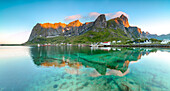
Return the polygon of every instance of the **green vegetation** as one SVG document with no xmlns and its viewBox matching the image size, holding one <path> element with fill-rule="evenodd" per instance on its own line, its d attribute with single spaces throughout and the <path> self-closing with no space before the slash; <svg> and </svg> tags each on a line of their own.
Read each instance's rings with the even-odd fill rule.
<svg viewBox="0 0 170 91">
<path fill-rule="evenodd" d="M 52 43 L 64 43 L 64 41 L 68 38 L 63 36 L 59 36 L 57 37 L 52 38 L 38 37 L 36 38 L 31 41 L 26 43 L 26 44 L 30 44 L 28 45 L 33 44 L 39 44 Z"/>
<path fill-rule="evenodd" d="M 147 40 L 149 40 L 147 38 L 143 38 L 141 39 L 136 39 L 133 41 L 129 41 L 125 43 L 128 44 L 135 42 L 138 43 L 143 42 Z M 149 39 L 152 43 L 160 43 L 161 41 L 162 40 L 158 40 L 156 39 L 153 38 Z"/>
<path fill-rule="evenodd" d="M 153 42 L 151 43 L 156 42 L 161 42 L 161 40 L 156 40 L 158 39 L 151 38 L 150 40 Z"/>
<path fill-rule="evenodd" d="M 88 44 L 96 42 L 112 41 L 115 40 L 115 41 L 122 40 L 120 41 L 125 42 L 126 40 L 130 40 L 129 39 L 125 33 L 120 29 L 115 30 L 113 29 L 107 29 L 109 28 L 104 29 L 98 28 L 99 32 L 93 31 L 89 31 L 81 35 L 77 36 L 68 37 L 64 36 L 60 36 L 52 38 L 47 38 L 41 37 L 35 38 L 35 39 L 31 41 L 26 43 L 27 44 L 36 44 L 41 43 L 39 44 L 50 43 L 56 43 L 54 44 L 61 43 L 72 43 L 70 44 L 84 43 Z"/>
<path fill-rule="evenodd" d="M 112 20 L 108 20 L 107 23 L 107 27 L 113 27 L 111 26 L 116 27 L 117 23 L 116 24 L 115 20 L 111 19 Z"/>
</svg>

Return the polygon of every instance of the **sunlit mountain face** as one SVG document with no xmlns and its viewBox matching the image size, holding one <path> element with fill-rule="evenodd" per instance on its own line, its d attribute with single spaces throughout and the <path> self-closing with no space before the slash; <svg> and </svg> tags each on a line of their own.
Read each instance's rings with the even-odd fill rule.
<svg viewBox="0 0 170 91">
<path fill-rule="evenodd" d="M 83 47 L 78 47 L 74 46 L 72 47 L 68 46 L 56 47 L 50 47 L 46 46 L 48 47 L 35 47 L 30 49 L 31 56 L 34 62 L 37 66 L 44 67 L 54 67 L 61 68 L 63 67 L 67 69 L 65 71 L 70 74 L 86 74 L 86 72 L 78 72 L 76 71 L 81 71 L 81 69 L 93 69 L 93 71 L 90 71 L 88 72 L 89 76 L 93 76 L 110 75 L 123 76 L 129 73 L 129 69 L 128 67 L 130 63 L 138 62 L 138 61 L 143 55 L 147 55 L 151 52 L 154 52 L 158 50 L 153 49 L 133 48 L 110 48 L 112 47 L 104 48 L 97 48 L 91 49 L 87 47 L 81 48 Z"/>
</svg>

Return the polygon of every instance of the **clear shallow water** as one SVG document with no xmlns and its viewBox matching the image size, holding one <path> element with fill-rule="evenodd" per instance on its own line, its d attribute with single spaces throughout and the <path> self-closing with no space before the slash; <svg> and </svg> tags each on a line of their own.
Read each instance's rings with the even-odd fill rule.
<svg viewBox="0 0 170 91">
<path fill-rule="evenodd" d="M 72 47 L 68 46 L 54 47 L 55 46 L 47 47 L 39 47 L 17 46 L 0 46 L 0 91 L 7 91 L 11 90 L 16 91 L 51 91 L 86 91 L 92 91 L 117 90 L 129 90 L 138 91 L 136 90 L 145 91 L 166 91 L 170 90 L 170 49 L 150 48 L 104 48 L 96 49 L 98 48 L 80 47 Z"/>
</svg>

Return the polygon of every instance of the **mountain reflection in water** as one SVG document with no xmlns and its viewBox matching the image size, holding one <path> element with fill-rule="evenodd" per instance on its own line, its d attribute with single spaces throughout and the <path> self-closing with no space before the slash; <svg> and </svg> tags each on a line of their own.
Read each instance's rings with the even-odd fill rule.
<svg viewBox="0 0 170 91">
<path fill-rule="evenodd" d="M 86 68 L 94 68 L 94 71 L 90 73 L 90 76 L 97 77 L 95 76 L 107 75 L 111 75 L 122 76 L 126 75 L 129 71 L 128 67 L 129 65 L 129 63 L 133 63 L 138 61 L 143 55 L 147 55 L 151 52 L 155 52 L 158 50 L 154 49 L 150 49 L 136 48 L 110 48 L 112 47 L 104 48 L 97 48 L 81 47 L 71 46 L 73 47 L 67 46 L 50 47 L 46 46 L 48 47 L 34 47 L 30 49 L 31 56 L 34 62 L 37 66 L 48 67 L 59 67 L 57 68 L 66 67 L 65 70 L 65 71 L 70 74 L 81 74 L 84 72 L 79 72 L 79 69 Z"/>
</svg>

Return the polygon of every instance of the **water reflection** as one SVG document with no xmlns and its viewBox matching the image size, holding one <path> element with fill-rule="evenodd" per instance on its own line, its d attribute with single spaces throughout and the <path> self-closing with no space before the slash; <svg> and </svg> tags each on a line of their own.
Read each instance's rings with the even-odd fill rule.
<svg viewBox="0 0 170 91">
<path fill-rule="evenodd" d="M 155 52 L 158 50 L 154 49 L 134 48 L 114 48 L 108 47 L 102 48 L 94 48 L 94 49 L 87 47 L 80 47 L 72 46 L 74 47 L 60 46 L 57 47 L 35 47 L 30 49 L 31 56 L 34 62 L 37 66 L 48 67 L 59 67 L 57 68 L 67 67 L 66 70 L 67 73 L 72 74 L 80 74 L 79 69 L 84 68 L 91 68 L 95 69 L 91 72 L 90 70 L 89 72 L 90 76 L 97 77 L 95 76 L 106 75 L 112 75 L 123 76 L 130 72 L 129 71 L 128 67 L 129 65 L 129 63 L 133 63 L 140 59 L 143 55 L 147 55 L 151 52 Z"/>
<path fill-rule="evenodd" d="M 0 90 L 7 91 L 40 91 L 54 91 L 58 90 L 63 91 L 98 91 L 107 91 L 105 90 L 114 91 L 124 91 L 128 90 L 133 91 L 170 91 L 170 68 L 170 59 L 169 55 L 170 49 L 156 48 L 104 48 L 100 48 L 92 49 L 88 47 L 68 47 L 64 46 L 58 47 L 32 47 L 20 46 L 18 47 L 12 46 L 8 47 L 0 47 Z"/>
</svg>

